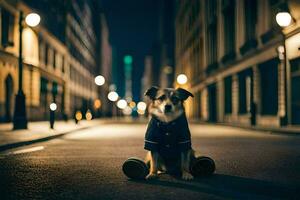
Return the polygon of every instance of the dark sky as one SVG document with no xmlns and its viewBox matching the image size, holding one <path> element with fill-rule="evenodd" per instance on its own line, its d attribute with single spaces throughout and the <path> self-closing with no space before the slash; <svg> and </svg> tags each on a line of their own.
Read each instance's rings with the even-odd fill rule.
<svg viewBox="0 0 300 200">
<path fill-rule="evenodd" d="M 122 94 L 122 90 L 124 90 L 124 76 L 122 59 L 124 55 L 129 54 L 133 55 L 133 93 L 135 101 L 139 100 L 140 92 L 141 79 L 143 72 L 145 55 L 149 54 L 151 48 L 158 35 L 158 13 L 157 0 L 103 0 L 103 5 L 109 28 L 111 45 L 116 49 L 118 64 L 118 92 Z"/>
</svg>

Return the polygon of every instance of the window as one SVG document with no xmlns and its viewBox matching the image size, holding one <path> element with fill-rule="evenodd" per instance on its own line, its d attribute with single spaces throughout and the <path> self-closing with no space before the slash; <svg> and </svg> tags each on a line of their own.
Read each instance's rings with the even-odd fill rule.
<svg viewBox="0 0 300 200">
<path fill-rule="evenodd" d="M 14 25 L 14 16 L 9 12 L 3 8 L 1 8 L 1 31 L 2 29 L 1 38 L 2 46 L 5 47 L 9 46 L 13 46 L 14 30 L 13 31 Z"/>
<path fill-rule="evenodd" d="M 209 63 L 207 70 L 208 70 L 208 74 L 211 70 L 214 70 L 217 66 L 217 1 L 215 0 L 209 0 L 211 1 L 207 1 L 207 22 L 208 26 L 207 27 L 207 41 L 208 47 L 207 45 L 208 51 L 208 65 Z"/>
<path fill-rule="evenodd" d="M 63 55 L 62 57 L 62 62 L 61 60 L 62 64 L 61 65 L 62 69 L 62 73 L 65 73 L 65 60 Z"/>
<path fill-rule="evenodd" d="M 245 22 L 245 42 L 241 48 L 240 49 L 241 54 L 243 55 L 247 53 L 250 49 L 254 49 L 256 48 L 258 43 L 256 39 L 256 35 L 257 15 L 257 0 L 245 0 L 244 4 Z"/>
<path fill-rule="evenodd" d="M 238 74 L 239 88 L 239 112 L 240 114 L 244 114 L 248 112 L 250 107 L 251 89 L 251 82 L 248 81 L 251 80 L 252 74 L 252 70 L 250 69 L 246 69 L 248 70 L 243 71 Z"/>
<path fill-rule="evenodd" d="M 245 12 L 245 22 L 246 26 L 245 35 L 246 41 L 250 40 L 254 38 L 255 38 L 256 34 L 257 15 L 257 0 L 245 0 L 244 8 Z"/>
<path fill-rule="evenodd" d="M 55 70 L 56 66 L 56 52 L 53 48 L 53 67 Z"/>
<path fill-rule="evenodd" d="M 260 82 L 261 108 L 261 114 L 264 115 L 277 115 L 278 109 L 278 64 L 279 62 L 277 58 L 268 61 L 259 65 L 260 78 Z"/>
<path fill-rule="evenodd" d="M 232 112 L 232 76 L 228 76 L 230 77 L 226 77 L 224 81 L 224 90 L 225 96 L 224 94 L 225 100 L 224 98 L 225 102 L 224 100 L 225 107 L 224 105 L 225 109 L 225 114 L 233 113 Z"/>
<path fill-rule="evenodd" d="M 222 58 L 223 63 L 225 63 L 230 60 L 232 60 L 235 56 L 235 0 L 223 0 L 222 3 L 222 8 L 224 23 L 224 46 L 225 50 L 223 60 Z"/>
<path fill-rule="evenodd" d="M 48 58 L 49 54 L 48 56 L 49 52 L 49 45 L 47 44 L 45 44 L 45 53 L 44 57 L 45 55 L 44 59 L 45 57 L 45 63 L 44 61 L 46 68 L 48 64 Z"/>
</svg>

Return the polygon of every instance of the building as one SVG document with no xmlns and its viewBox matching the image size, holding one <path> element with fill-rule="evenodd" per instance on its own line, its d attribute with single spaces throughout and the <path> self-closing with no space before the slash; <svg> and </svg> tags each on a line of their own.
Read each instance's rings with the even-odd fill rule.
<svg viewBox="0 0 300 200">
<path fill-rule="evenodd" d="M 204 121 L 244 125 L 251 125 L 275 127 L 300 124 L 299 72 L 300 54 L 300 2 L 296 0 L 205 0 L 191 0 L 177 1 L 176 24 L 176 74 L 185 73 L 189 79 L 188 83 L 182 86 L 192 91 L 196 97 L 187 103 L 187 110 L 189 117 Z M 292 24 L 282 30 L 276 22 L 276 14 L 283 9 L 288 11 L 293 19 Z M 287 59 L 286 66 L 285 62 L 285 52 Z M 287 48 L 284 53 L 284 44 Z"/>
<path fill-rule="evenodd" d="M 151 56 L 147 56 L 145 57 L 144 70 L 143 75 L 141 81 L 141 90 L 140 99 L 144 100 L 145 101 L 148 99 L 146 98 L 145 98 L 144 94 L 148 88 L 149 89 L 152 85 L 153 83 L 152 76 L 153 78 L 152 67 L 152 58 Z"/>
<path fill-rule="evenodd" d="M 71 0 L 67 3 L 66 24 L 66 45 L 70 54 L 70 83 L 69 87 L 70 97 L 73 103 L 69 106 L 73 114 L 77 110 L 81 110 L 83 113 L 92 108 L 94 100 L 98 98 L 97 87 L 94 82 L 94 79 L 99 72 L 99 66 L 100 62 L 99 60 L 100 42 L 99 31 L 100 27 L 99 16 L 99 11 L 98 4 L 91 0 L 87 1 L 81 0 Z"/>
<path fill-rule="evenodd" d="M 33 1 L 27 0 L 0 1 L 1 13 L 0 70 L 0 121 L 11 121 L 14 108 L 14 96 L 18 89 L 18 52 L 19 44 L 18 17 L 21 10 L 26 14 L 34 11 L 40 14 L 41 18 L 41 23 L 37 28 L 32 28 L 25 26 L 23 32 L 23 88 L 26 98 L 27 116 L 29 120 L 47 120 L 49 117 L 49 104 L 56 101 L 57 107 L 57 118 L 71 118 L 76 110 L 81 110 L 84 114 L 88 109 L 93 110 L 93 103 L 99 96 L 98 89 L 94 82 L 94 77 L 99 74 L 101 66 L 100 53 L 101 48 L 100 37 L 101 26 L 100 21 L 100 6 L 98 2 L 92 0 L 86 1 L 70 0 L 66 1 L 48 0 Z"/>
<path fill-rule="evenodd" d="M 157 76 L 153 76 L 153 84 L 164 88 L 168 87 L 172 87 L 174 75 L 175 62 L 174 61 L 174 52 L 175 38 L 174 31 L 175 29 L 174 24 L 175 12 L 174 14 L 175 9 L 175 5 L 173 0 L 162 0 L 158 2 L 158 28 L 157 41 L 153 45 L 151 55 L 152 56 L 153 74 L 160 74 Z"/>
<path fill-rule="evenodd" d="M 105 77 L 106 83 L 105 85 L 101 86 L 98 90 L 102 102 L 102 106 L 101 111 L 102 111 L 102 115 L 107 116 L 111 116 L 112 114 L 113 103 L 112 102 L 108 100 L 107 95 L 109 90 L 109 86 L 113 83 L 112 80 L 113 80 L 112 73 L 112 48 L 110 44 L 109 37 L 109 30 L 107 22 L 105 15 L 102 12 L 99 17 L 100 25 L 100 30 L 99 34 L 100 42 L 99 56 L 100 60 L 99 69 L 98 73 Z"/>
</svg>

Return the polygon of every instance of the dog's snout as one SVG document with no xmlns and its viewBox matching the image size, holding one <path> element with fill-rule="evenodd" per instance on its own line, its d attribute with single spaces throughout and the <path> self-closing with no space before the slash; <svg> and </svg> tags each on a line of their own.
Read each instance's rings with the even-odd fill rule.
<svg viewBox="0 0 300 200">
<path fill-rule="evenodd" d="M 165 112 L 170 112 L 172 108 L 172 106 L 170 105 L 165 105 Z"/>
</svg>

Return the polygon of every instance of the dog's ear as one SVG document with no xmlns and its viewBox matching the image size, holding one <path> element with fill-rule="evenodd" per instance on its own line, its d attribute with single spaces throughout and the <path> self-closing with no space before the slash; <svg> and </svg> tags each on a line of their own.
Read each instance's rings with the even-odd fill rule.
<svg viewBox="0 0 300 200">
<path fill-rule="evenodd" d="M 182 100 L 186 100 L 187 98 L 191 96 L 192 97 L 194 97 L 193 94 L 186 90 L 182 88 L 177 88 L 176 90 L 180 99 Z"/>
<path fill-rule="evenodd" d="M 147 90 L 144 94 L 146 96 L 147 96 L 152 100 L 154 100 L 156 96 L 157 92 L 159 89 L 158 87 L 154 86 L 153 86 Z"/>
</svg>

